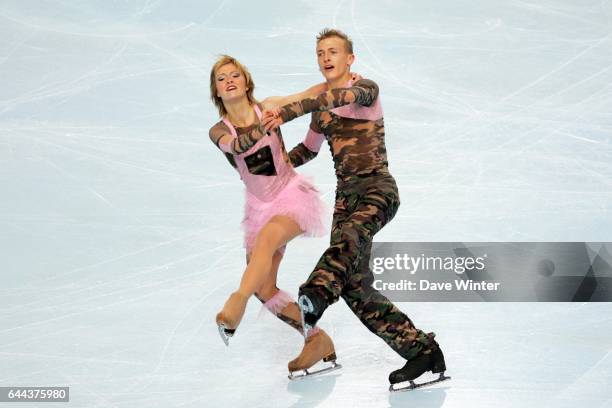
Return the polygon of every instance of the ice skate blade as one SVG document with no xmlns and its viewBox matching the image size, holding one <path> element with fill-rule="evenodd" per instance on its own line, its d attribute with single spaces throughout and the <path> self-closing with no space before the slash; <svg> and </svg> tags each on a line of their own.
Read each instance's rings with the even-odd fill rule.
<svg viewBox="0 0 612 408">
<path fill-rule="evenodd" d="M 413 381 L 409 381 L 409 385 L 402 387 L 398 388 L 394 388 L 395 384 L 391 384 L 389 388 L 389 392 L 410 391 L 416 389 L 425 387 L 451 379 L 451 376 L 445 376 L 444 373 L 441 373 L 438 379 L 427 382 L 421 383 L 416 383 Z"/>
<path fill-rule="evenodd" d="M 226 346 L 229 346 L 229 339 L 234 335 L 235 331 L 231 329 L 227 329 L 225 325 L 219 323 L 218 327 L 218 331 L 220 336 L 222 340 Z"/>
<path fill-rule="evenodd" d="M 342 366 L 341 364 L 337 364 L 335 361 L 331 361 L 331 366 L 315 371 L 311 372 L 307 370 L 309 369 L 299 370 L 304 372 L 301 374 L 294 374 L 299 371 L 289 373 L 288 378 L 290 380 L 300 380 L 309 377 L 316 376 L 333 371 L 340 369 Z"/>
</svg>

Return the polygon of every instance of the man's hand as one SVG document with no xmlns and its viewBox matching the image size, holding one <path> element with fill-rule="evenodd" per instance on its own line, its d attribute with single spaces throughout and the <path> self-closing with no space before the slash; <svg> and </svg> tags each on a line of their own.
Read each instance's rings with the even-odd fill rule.
<svg viewBox="0 0 612 408">
<path fill-rule="evenodd" d="M 280 127 L 284 122 L 280 115 L 280 108 L 274 108 L 276 109 L 264 110 L 262 120 L 262 124 L 266 132 L 269 132 L 270 130 L 274 130 Z"/>
</svg>

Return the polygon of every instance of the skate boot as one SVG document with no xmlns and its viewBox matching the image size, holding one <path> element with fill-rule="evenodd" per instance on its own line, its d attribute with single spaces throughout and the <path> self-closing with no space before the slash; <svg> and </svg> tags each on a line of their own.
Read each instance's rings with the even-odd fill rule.
<svg viewBox="0 0 612 408">
<path fill-rule="evenodd" d="M 311 334 L 306 340 L 302 351 L 298 357 L 288 363 L 288 367 L 289 373 L 288 378 L 291 380 L 298 379 L 335 370 L 343 367 L 336 363 L 336 356 L 333 342 L 326 332 L 319 329 L 311 330 Z M 324 362 L 331 362 L 331 366 L 322 369 L 317 371 L 310 372 L 307 370 L 321 360 Z M 303 374 L 294 375 L 294 372 L 303 370 Z"/>
<path fill-rule="evenodd" d="M 398 391 L 411 390 L 430 385 L 452 378 L 444 375 L 446 368 L 444 356 L 440 348 L 438 346 L 435 351 L 428 354 L 422 354 L 410 360 L 400 369 L 394 371 L 389 375 L 390 391 Z M 422 383 L 415 383 L 414 380 L 419 377 L 427 371 L 430 371 L 435 374 L 439 374 L 439 378 L 434 380 Z M 409 385 L 394 389 L 393 384 L 409 381 Z"/>
<path fill-rule="evenodd" d="M 300 290 L 300 295 L 298 299 L 298 304 L 301 310 L 301 315 L 305 337 L 308 338 L 308 334 L 316 325 L 329 303 L 322 297 L 313 291 L 306 289 L 304 290 Z"/>
<path fill-rule="evenodd" d="M 229 344 L 229 338 L 233 336 L 244 314 L 248 298 L 237 292 L 233 292 L 226 302 L 221 312 L 218 313 L 216 317 L 216 321 L 221 338 L 227 347 Z"/>
</svg>

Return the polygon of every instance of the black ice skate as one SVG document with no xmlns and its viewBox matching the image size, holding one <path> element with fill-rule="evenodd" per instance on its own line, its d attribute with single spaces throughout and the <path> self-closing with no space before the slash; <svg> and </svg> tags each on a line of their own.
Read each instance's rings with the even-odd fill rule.
<svg viewBox="0 0 612 408">
<path fill-rule="evenodd" d="M 444 375 L 446 368 L 444 358 L 442 351 L 438 349 L 429 354 L 419 356 L 407 362 L 401 369 L 393 371 L 389 376 L 389 380 L 391 384 L 389 388 L 390 392 L 412 390 L 444 381 L 452 378 Z M 428 371 L 430 371 L 435 374 L 439 374 L 439 378 L 431 381 L 420 383 L 416 383 L 413 381 Z M 393 388 L 395 384 L 401 383 L 409 380 L 409 385 L 397 388 Z"/>
<path fill-rule="evenodd" d="M 308 332 L 314 328 L 328 305 L 325 299 L 310 291 L 305 291 L 298 297 L 298 304 L 300 309 L 305 338 L 308 338 Z"/>
</svg>

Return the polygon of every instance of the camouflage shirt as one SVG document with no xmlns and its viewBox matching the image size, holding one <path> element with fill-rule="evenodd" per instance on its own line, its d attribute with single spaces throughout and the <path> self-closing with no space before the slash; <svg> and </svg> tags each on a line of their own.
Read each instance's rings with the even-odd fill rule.
<svg viewBox="0 0 612 408">
<path fill-rule="evenodd" d="M 374 172 L 388 173 L 388 164 L 385 144 L 384 121 L 378 95 L 379 91 L 377 83 L 363 78 L 348 88 L 339 88 L 323 93 L 316 98 L 310 98 L 282 106 L 280 114 L 285 123 L 306 113 L 312 113 L 309 132 L 305 140 L 289 152 L 289 157 L 294 167 L 300 166 L 316 156 L 323 139 L 327 140 L 333 157 L 336 176 L 341 179 L 346 179 L 356 175 L 366 175 Z"/>
</svg>

